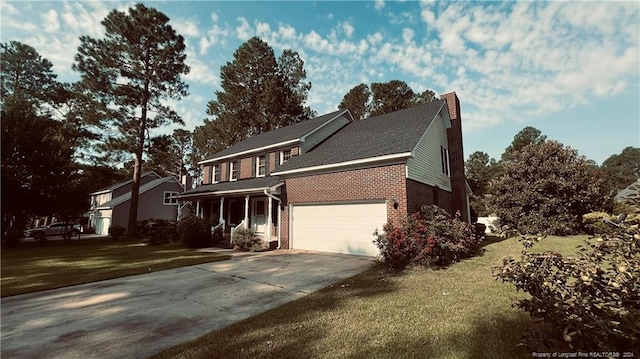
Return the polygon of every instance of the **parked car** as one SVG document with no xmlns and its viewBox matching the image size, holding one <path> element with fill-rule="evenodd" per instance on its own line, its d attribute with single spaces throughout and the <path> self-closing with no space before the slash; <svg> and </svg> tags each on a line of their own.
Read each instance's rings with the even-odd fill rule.
<svg viewBox="0 0 640 359">
<path fill-rule="evenodd" d="M 69 238 L 77 235 L 81 232 L 82 228 L 80 224 L 73 223 L 67 222 L 56 222 L 44 227 L 38 227 L 29 229 L 24 232 L 25 238 L 33 238 L 38 241 L 45 241 L 47 236 L 62 236 L 65 238 Z"/>
</svg>

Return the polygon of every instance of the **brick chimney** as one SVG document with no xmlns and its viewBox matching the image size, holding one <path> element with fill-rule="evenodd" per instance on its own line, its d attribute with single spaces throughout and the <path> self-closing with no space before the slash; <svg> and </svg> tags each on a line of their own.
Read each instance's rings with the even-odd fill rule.
<svg viewBox="0 0 640 359">
<path fill-rule="evenodd" d="M 447 135 L 449 154 L 451 176 L 452 194 L 452 201 L 451 206 L 453 213 L 460 211 L 465 222 L 470 222 L 470 215 L 468 203 L 466 180 L 464 169 L 464 157 L 461 122 L 460 103 L 455 91 L 441 95 L 441 98 L 446 100 L 449 114 L 452 122 L 452 127 L 447 130 Z"/>
</svg>

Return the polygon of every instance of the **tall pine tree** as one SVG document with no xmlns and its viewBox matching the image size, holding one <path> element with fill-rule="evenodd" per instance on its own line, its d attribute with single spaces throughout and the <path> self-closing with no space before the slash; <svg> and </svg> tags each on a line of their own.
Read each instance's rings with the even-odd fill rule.
<svg viewBox="0 0 640 359">
<path fill-rule="evenodd" d="M 296 52 L 289 49 L 283 51 L 282 55 L 277 60 L 272 48 L 264 41 L 257 37 L 253 37 L 239 47 L 234 53 L 234 60 L 221 67 L 222 90 L 215 92 L 216 98 L 208 103 L 207 113 L 213 118 L 206 119 L 204 125 L 197 128 L 194 133 L 194 143 L 200 155 L 207 156 L 252 136 L 308 119 L 314 112 L 304 106 L 311 83 L 305 82 L 306 76 L 303 61 Z"/>
<path fill-rule="evenodd" d="M 187 86 L 181 79 L 181 75 L 189 73 L 189 68 L 184 62 L 186 58 L 184 38 L 172 28 L 166 15 L 152 8 L 138 4 L 126 13 L 113 9 L 101 23 L 105 28 L 105 35 L 102 40 L 82 35 L 73 68 L 81 73 L 83 87 L 97 95 L 103 104 L 111 108 L 110 115 L 105 120 L 116 130 L 106 143 L 105 150 L 126 152 L 134 156 L 133 182 L 128 227 L 130 235 L 134 235 L 137 222 L 138 196 L 145 143 L 148 130 L 174 123 L 184 124 L 182 120 L 175 111 L 161 102 L 165 99 L 179 99 L 187 95 Z"/>
</svg>

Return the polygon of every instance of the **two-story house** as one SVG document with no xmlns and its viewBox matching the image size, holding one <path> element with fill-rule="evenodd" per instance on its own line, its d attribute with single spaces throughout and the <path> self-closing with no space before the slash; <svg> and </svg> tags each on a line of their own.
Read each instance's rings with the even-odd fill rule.
<svg viewBox="0 0 640 359">
<path fill-rule="evenodd" d="M 151 171 L 141 174 L 139 194 L 138 213 L 138 220 L 151 219 L 159 219 L 176 220 L 178 215 L 178 201 L 173 197 L 183 192 L 183 187 L 174 176 L 162 177 L 155 172 Z M 96 234 L 107 235 L 110 227 L 116 225 L 127 228 L 132 188 L 132 180 L 126 180 L 90 194 L 89 226 L 94 228 Z"/>
<path fill-rule="evenodd" d="M 195 201 L 198 215 L 210 218 L 227 228 L 250 228 L 267 242 L 277 242 L 277 248 L 291 248 L 374 256 L 378 253 L 373 241 L 373 232 L 388 222 L 397 223 L 423 205 L 436 204 L 451 213 L 459 211 L 467 221 L 469 217 L 468 188 L 465 178 L 459 101 L 454 92 L 432 102 L 388 114 L 355 121 L 347 110 L 337 111 L 252 137 L 217 153 L 201 162 L 204 177 L 201 185 L 178 196 L 181 201 Z"/>
</svg>

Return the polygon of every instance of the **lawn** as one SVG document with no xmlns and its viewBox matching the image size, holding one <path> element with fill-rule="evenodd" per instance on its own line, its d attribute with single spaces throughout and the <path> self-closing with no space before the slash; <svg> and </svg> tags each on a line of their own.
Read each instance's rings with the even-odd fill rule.
<svg viewBox="0 0 640 359">
<path fill-rule="evenodd" d="M 24 242 L 15 248 L 3 248 L 1 255 L 1 280 L 0 291 L 2 297 L 45 290 L 138 274 L 228 259 L 228 256 L 201 252 L 175 245 L 155 246 L 148 246 L 140 241 L 123 240 L 119 241 L 102 238 L 74 241 L 50 241 L 45 245 L 39 245 L 34 242 Z"/>
<path fill-rule="evenodd" d="M 515 238 L 488 241 L 483 255 L 462 262 L 443 270 L 413 269 L 400 274 L 390 274 L 381 265 L 300 299 L 157 354 L 153 358 L 372 358 L 526 358 L 532 356 L 516 346 L 522 334 L 531 324 L 528 315 L 512 307 L 513 302 L 525 294 L 515 292 L 512 286 L 494 281 L 490 269 L 501 262 L 501 258 L 506 255 L 518 256 L 522 247 Z M 570 254 L 586 237 L 549 237 L 535 247 L 536 251 L 555 250 Z"/>
</svg>

